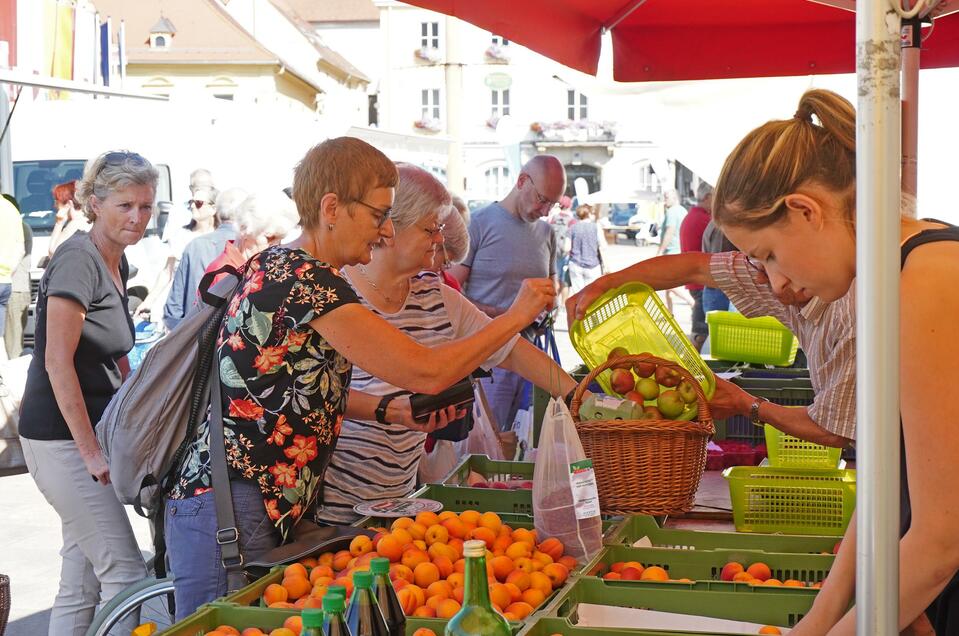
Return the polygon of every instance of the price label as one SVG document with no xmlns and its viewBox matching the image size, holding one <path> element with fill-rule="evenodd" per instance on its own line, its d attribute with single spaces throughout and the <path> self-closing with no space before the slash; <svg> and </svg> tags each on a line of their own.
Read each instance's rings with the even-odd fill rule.
<svg viewBox="0 0 959 636">
<path fill-rule="evenodd" d="M 600 509 L 595 474 L 591 460 L 587 459 L 570 464 L 570 479 L 575 513 L 578 520 L 589 519 L 600 515 Z"/>
</svg>

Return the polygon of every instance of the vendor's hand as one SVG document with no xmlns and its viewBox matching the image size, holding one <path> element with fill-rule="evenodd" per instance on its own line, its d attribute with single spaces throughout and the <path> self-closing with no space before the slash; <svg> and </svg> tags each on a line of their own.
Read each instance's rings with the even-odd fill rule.
<svg viewBox="0 0 959 636">
<path fill-rule="evenodd" d="M 609 284 L 605 278 L 601 278 L 588 285 L 576 294 L 568 298 L 566 305 L 566 311 L 568 327 L 571 327 L 574 320 L 581 320 L 592 303 L 609 289 Z"/>
<path fill-rule="evenodd" d="M 109 467 L 101 451 L 98 447 L 95 451 L 85 453 L 81 453 L 86 469 L 94 479 L 102 485 L 110 485 L 110 478 Z"/>
<path fill-rule="evenodd" d="M 133 313 L 133 318 L 135 323 L 139 321 L 149 321 L 151 316 L 151 311 L 150 307 L 145 306 L 141 303 Z"/>
<path fill-rule="evenodd" d="M 539 278 L 537 279 L 525 279 L 514 301 L 506 313 L 512 314 L 521 317 L 524 327 L 534 321 L 544 309 L 548 311 L 555 307 L 556 289 L 552 278 Z"/>
<path fill-rule="evenodd" d="M 735 415 L 747 415 L 755 399 L 736 384 L 717 377 L 715 393 L 709 403 L 710 411 L 714 419 L 723 419 Z"/>
<path fill-rule="evenodd" d="M 458 411 L 452 406 L 431 413 L 428 420 L 424 422 L 418 421 L 413 418 L 412 411 L 408 395 L 395 398 L 387 405 L 386 420 L 391 423 L 404 426 L 412 430 L 427 433 L 431 433 L 446 427 L 449 423 L 466 415 L 465 408 Z"/>
</svg>

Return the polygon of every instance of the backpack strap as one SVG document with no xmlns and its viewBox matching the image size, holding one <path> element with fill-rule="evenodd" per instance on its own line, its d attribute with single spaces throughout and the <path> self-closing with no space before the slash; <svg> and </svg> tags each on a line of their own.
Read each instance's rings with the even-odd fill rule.
<svg viewBox="0 0 959 636">
<path fill-rule="evenodd" d="M 227 467 L 219 371 L 218 356 L 214 355 L 210 368 L 210 389 L 211 397 L 210 420 L 210 454 L 212 481 L 218 528 L 216 534 L 216 541 L 221 551 L 221 562 L 226 571 L 228 591 L 233 592 L 243 587 L 246 583 L 242 568 L 244 561 L 239 544 L 239 533 L 235 517 L 228 471 Z"/>
</svg>

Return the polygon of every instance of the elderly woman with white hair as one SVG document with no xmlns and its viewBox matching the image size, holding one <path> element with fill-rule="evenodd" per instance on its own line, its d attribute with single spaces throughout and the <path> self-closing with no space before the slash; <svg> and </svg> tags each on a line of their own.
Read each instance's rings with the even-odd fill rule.
<svg viewBox="0 0 959 636">
<path fill-rule="evenodd" d="M 454 197 L 454 202 L 446 213 L 441 219 L 443 226 L 442 232 L 443 240 L 434 258 L 433 266 L 428 269 L 439 274 L 445 284 L 462 293 L 462 287 L 457 279 L 449 274 L 448 270 L 453 265 L 461 262 L 468 254 L 470 242 L 468 226 L 468 212 L 464 212 L 455 204 L 458 197 Z"/>
<path fill-rule="evenodd" d="M 295 203 L 281 191 L 274 193 L 251 194 L 240 204 L 235 220 L 238 234 L 236 239 L 227 242 L 222 253 L 205 270 L 210 273 L 228 264 L 238 269 L 250 258 L 270 246 L 277 245 L 293 232 L 299 222 L 299 218 Z"/>
<path fill-rule="evenodd" d="M 409 164 L 398 164 L 399 175 L 393 208 L 394 240 L 376 245 L 370 264 L 345 267 L 344 272 L 364 306 L 416 341 L 430 348 L 462 338 L 481 330 L 491 320 L 462 295 L 443 283 L 442 278 L 432 270 L 450 223 L 455 224 L 459 214 L 450 210 L 451 196 L 442 184 L 427 171 Z M 380 417 L 376 420 L 344 419 L 338 441 L 325 476 L 322 501 L 315 517 L 324 524 L 343 524 L 355 521 L 354 504 L 408 495 L 413 492 L 428 428 L 396 423 Z M 487 369 L 498 366 L 514 371 L 558 397 L 569 396 L 577 384 L 560 366 L 530 343 L 517 336 L 479 365 Z M 386 407 L 394 400 L 408 401 L 408 392 L 354 365 L 350 388 L 384 398 L 380 405 Z M 464 255 L 468 245 L 454 242 L 455 259 Z"/>
</svg>

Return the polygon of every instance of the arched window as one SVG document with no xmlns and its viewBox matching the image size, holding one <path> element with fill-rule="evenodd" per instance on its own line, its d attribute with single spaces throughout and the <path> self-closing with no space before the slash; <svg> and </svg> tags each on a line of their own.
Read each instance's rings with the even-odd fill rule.
<svg viewBox="0 0 959 636">
<path fill-rule="evenodd" d="M 227 100 L 233 100 L 238 86 L 231 78 L 224 76 L 220 76 L 209 82 L 206 86 L 215 98 Z"/>
<path fill-rule="evenodd" d="M 492 198 L 499 199 L 507 194 L 512 184 L 509 168 L 504 164 L 499 164 L 487 168 L 484 172 L 484 185 L 487 196 Z"/>
<path fill-rule="evenodd" d="M 144 91 L 151 94 L 163 96 L 169 96 L 174 86 L 169 80 L 163 77 L 158 76 L 151 78 L 141 85 Z"/>
</svg>

